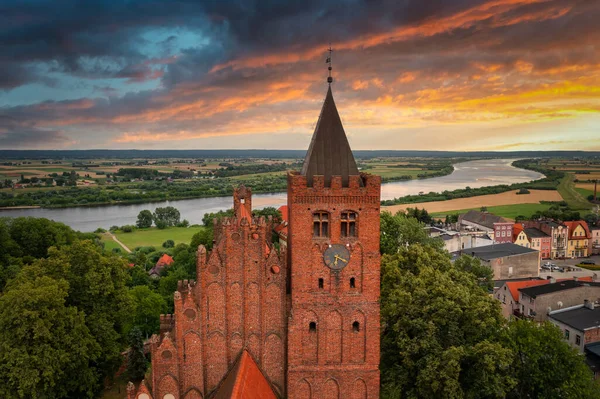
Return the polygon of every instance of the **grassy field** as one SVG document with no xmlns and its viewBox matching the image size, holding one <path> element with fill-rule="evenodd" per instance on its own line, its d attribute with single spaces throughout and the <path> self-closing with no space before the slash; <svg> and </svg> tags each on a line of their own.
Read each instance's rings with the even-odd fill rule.
<svg viewBox="0 0 600 399">
<path fill-rule="evenodd" d="M 111 238 L 113 237 L 108 233 L 104 233 L 102 234 L 101 235 L 101 240 L 104 244 L 104 248 L 108 251 L 112 251 L 114 248 L 118 248 L 122 250 L 123 250 L 121 246 Z"/>
<path fill-rule="evenodd" d="M 574 177 L 571 173 L 567 173 L 560 183 L 557 189 L 562 196 L 564 200 L 568 203 L 569 207 L 574 210 L 588 210 L 592 208 L 592 204 L 588 201 L 587 201 L 586 197 L 576 190 L 574 181 Z"/>
<path fill-rule="evenodd" d="M 120 241 L 132 250 L 137 247 L 142 246 L 152 246 L 159 247 L 167 240 L 173 240 L 175 244 L 182 243 L 189 244 L 193 235 L 199 231 L 203 227 L 189 227 L 191 228 L 176 227 L 168 228 L 163 230 L 152 227 L 148 229 L 139 229 L 131 233 L 115 232 L 115 234 Z"/>
<path fill-rule="evenodd" d="M 510 205 L 493 206 L 487 207 L 488 212 L 505 218 L 514 219 L 518 216 L 522 216 L 529 217 L 537 211 L 543 211 L 550 208 L 550 204 L 516 204 Z M 453 214 L 460 214 L 465 213 L 470 210 L 480 210 L 480 208 L 472 208 L 468 209 L 464 209 L 444 212 L 433 213 L 431 217 L 441 218 L 445 218 L 446 215 Z"/>
</svg>

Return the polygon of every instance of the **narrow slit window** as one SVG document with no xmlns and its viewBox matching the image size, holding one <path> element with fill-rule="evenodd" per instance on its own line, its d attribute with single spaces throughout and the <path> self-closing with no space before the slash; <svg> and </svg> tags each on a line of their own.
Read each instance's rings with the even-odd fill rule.
<svg viewBox="0 0 600 399">
<path fill-rule="evenodd" d="M 309 332 L 311 333 L 315 333 L 316 331 L 316 323 L 314 322 L 310 322 L 309 327 Z"/>
<path fill-rule="evenodd" d="M 356 225 L 357 215 L 355 212 L 342 212 L 341 217 L 341 237 L 356 237 L 357 235 Z"/>
<path fill-rule="evenodd" d="M 359 332 L 360 330 L 360 323 L 358 321 L 354 321 L 356 322 L 353 322 L 352 327 L 354 332 Z"/>
<path fill-rule="evenodd" d="M 313 215 L 313 237 L 328 237 L 329 235 L 328 230 L 329 214 L 326 212 L 314 212 Z"/>
<path fill-rule="evenodd" d="M 350 279 L 350 288 L 354 289 L 355 288 L 356 288 L 355 282 L 355 278 L 353 277 L 351 278 Z"/>
<path fill-rule="evenodd" d="M 319 289 L 323 289 L 324 287 L 324 280 L 323 278 L 319 278 L 318 281 L 318 283 Z"/>
</svg>

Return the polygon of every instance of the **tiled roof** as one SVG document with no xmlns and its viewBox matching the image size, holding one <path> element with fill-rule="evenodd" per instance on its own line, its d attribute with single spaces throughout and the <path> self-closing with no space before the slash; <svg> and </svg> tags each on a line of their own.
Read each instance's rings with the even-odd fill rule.
<svg viewBox="0 0 600 399">
<path fill-rule="evenodd" d="M 587 223 L 584 221 L 568 221 L 563 223 L 567 226 L 568 226 L 569 230 L 569 239 L 587 239 L 591 238 L 590 232 Z M 583 228 L 585 232 L 585 237 L 583 236 L 573 236 L 574 231 L 580 224 Z"/>
<path fill-rule="evenodd" d="M 168 266 L 174 263 L 174 259 L 169 255 L 165 253 L 165 255 L 164 253 L 158 261 L 157 260 L 156 266 Z"/>
<path fill-rule="evenodd" d="M 536 228 L 525 228 L 525 232 L 529 238 L 541 238 L 550 237 L 549 235 Z"/>
<path fill-rule="evenodd" d="M 517 240 L 519 235 L 524 229 L 523 230 L 523 225 L 519 223 L 516 223 L 513 227 L 513 242 Z"/>
<path fill-rule="evenodd" d="M 519 289 L 548 284 L 550 283 L 550 280 L 530 280 L 526 281 L 522 281 L 508 282 L 505 283 L 509 290 L 514 300 L 517 301 L 519 300 Z"/>
<path fill-rule="evenodd" d="M 474 210 L 471 210 L 461 216 L 461 220 L 464 220 L 487 227 L 487 228 L 494 229 L 494 223 L 506 223 L 507 220 L 499 216 L 485 212 L 482 212 Z"/>
<path fill-rule="evenodd" d="M 319 118 L 301 170 L 301 174 L 306 176 L 309 185 L 312 185 L 313 176 L 318 175 L 324 176 L 325 182 L 325 186 L 329 186 L 331 181 L 331 176 L 341 176 L 343 185 L 348 186 L 349 176 L 354 175 L 360 175 L 355 161 L 333 98 L 331 87 L 329 87 L 327 92 Z"/>
<path fill-rule="evenodd" d="M 269 383 L 253 359 L 245 349 L 233 367 L 228 373 L 215 392 L 211 397 L 213 399 L 278 399 L 273 391 Z"/>
</svg>

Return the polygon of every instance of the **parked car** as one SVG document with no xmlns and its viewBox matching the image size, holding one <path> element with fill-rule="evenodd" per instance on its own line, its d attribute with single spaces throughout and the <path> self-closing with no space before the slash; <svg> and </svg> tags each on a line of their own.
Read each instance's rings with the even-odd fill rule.
<svg viewBox="0 0 600 399">
<path fill-rule="evenodd" d="M 551 270 L 551 266 L 546 264 L 544 264 L 543 266 L 542 264 L 542 269 L 549 270 Z"/>
<path fill-rule="evenodd" d="M 584 260 L 580 262 L 580 264 L 589 265 L 595 265 L 595 261 L 591 260 Z"/>
</svg>

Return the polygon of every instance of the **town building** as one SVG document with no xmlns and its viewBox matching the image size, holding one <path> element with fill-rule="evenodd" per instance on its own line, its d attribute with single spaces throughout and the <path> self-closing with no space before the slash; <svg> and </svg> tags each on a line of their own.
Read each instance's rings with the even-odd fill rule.
<svg viewBox="0 0 600 399">
<path fill-rule="evenodd" d="M 583 303 L 571 307 L 555 310 L 548 313 L 548 320 L 557 326 L 563 332 L 565 340 L 572 346 L 576 348 L 583 354 L 586 345 L 600 341 L 600 307 L 592 301 L 586 299 Z"/>
<path fill-rule="evenodd" d="M 567 248 L 569 233 L 569 229 L 567 225 L 549 220 L 539 220 L 537 221 L 529 221 L 525 222 L 525 228 L 535 228 L 540 230 L 551 237 L 551 259 L 563 258 L 567 257 Z"/>
<path fill-rule="evenodd" d="M 539 275 L 540 263 L 540 259 L 538 251 L 511 243 L 501 243 L 492 245 L 484 246 L 462 251 L 462 254 L 464 254 L 479 258 L 481 262 L 492 269 L 494 276 L 494 280 L 511 279 L 530 277 L 536 277 Z"/>
<path fill-rule="evenodd" d="M 165 253 L 159 259 L 153 268 L 148 272 L 151 278 L 159 278 L 161 273 L 165 268 L 170 266 L 174 263 L 174 259 L 169 255 Z"/>
<path fill-rule="evenodd" d="M 510 243 L 513 239 L 513 235 L 512 231 L 513 227 L 513 223 L 499 216 L 494 215 L 487 212 L 483 212 L 472 210 L 459 216 L 458 224 L 463 228 L 470 230 L 476 230 L 486 232 L 497 243 Z"/>
<path fill-rule="evenodd" d="M 567 226 L 569 232 L 568 236 L 567 255 L 565 256 L 573 258 L 586 257 L 588 256 L 589 243 L 591 238 L 587 223 L 582 220 L 577 221 L 568 221 L 563 224 Z"/>
<path fill-rule="evenodd" d="M 531 247 L 531 244 L 522 224 L 517 223 L 513 227 L 513 243 L 524 247 L 529 248 Z"/>
<path fill-rule="evenodd" d="M 531 244 L 531 248 L 539 251 L 541 259 L 548 259 L 551 257 L 552 247 L 552 238 L 547 234 L 540 230 L 536 228 L 530 227 L 532 228 L 525 228 L 524 230 Z"/>
<path fill-rule="evenodd" d="M 541 285 L 519 289 L 520 316 L 529 317 L 538 322 L 545 321 L 548 313 L 554 310 L 571 307 L 583 303 L 585 299 L 595 302 L 600 300 L 600 283 L 587 281 L 579 281 L 579 279 L 559 281 L 544 285 Z"/>
<path fill-rule="evenodd" d="M 590 233 L 591 237 L 589 246 L 592 255 L 596 255 L 600 254 L 600 226 L 595 226 L 590 228 Z"/>
<path fill-rule="evenodd" d="M 585 361 L 588 366 L 594 374 L 594 379 L 598 379 L 600 376 L 600 341 L 598 342 L 592 343 L 585 345 L 584 349 Z"/>
<path fill-rule="evenodd" d="M 197 253 L 197 281 L 180 281 L 174 296 L 175 314 L 162 316 L 160 334 L 151 338 L 151 384 L 143 382 L 137 390 L 131 383 L 128 387 L 128 399 L 269 398 L 361 398 L 374 399 L 379 397 L 380 325 L 379 303 L 380 289 L 380 177 L 359 173 L 329 87 L 302 169 L 288 174 L 286 225 L 278 233 L 286 242 L 279 253 L 271 243 L 273 220 L 252 217 L 252 197 L 250 188 L 240 187 L 233 192 L 234 216 L 215 221 L 214 247 L 210 254 L 201 244 Z"/>
<path fill-rule="evenodd" d="M 503 316 L 508 319 L 512 318 L 513 314 L 516 312 L 518 313 L 520 308 L 519 299 L 519 289 L 542 285 L 549 284 L 551 280 L 539 279 L 526 279 L 528 280 L 516 281 L 506 281 L 494 292 L 494 297 L 500 302 Z"/>
</svg>

